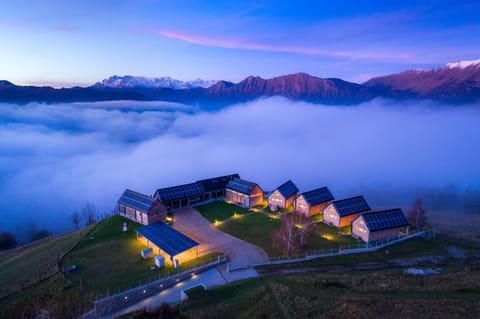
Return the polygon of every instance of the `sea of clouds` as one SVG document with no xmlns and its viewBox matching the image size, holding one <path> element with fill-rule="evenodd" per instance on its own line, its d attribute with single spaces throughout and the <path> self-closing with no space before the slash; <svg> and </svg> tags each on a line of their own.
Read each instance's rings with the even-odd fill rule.
<svg viewBox="0 0 480 319">
<path fill-rule="evenodd" d="M 27 221 L 56 232 L 72 229 L 71 214 L 89 202 L 102 213 L 112 211 L 119 196 L 126 187 L 152 195 L 158 188 L 225 174 L 238 173 L 244 178 L 257 182 L 267 191 L 291 178 L 302 191 L 327 185 L 336 198 L 363 194 L 374 208 L 394 207 L 411 204 L 418 190 L 451 187 L 460 192 L 480 189 L 480 106 L 444 106 L 429 102 L 396 102 L 388 100 L 377 100 L 357 106 L 327 106 L 291 101 L 281 98 L 269 98 L 245 104 L 234 105 L 215 112 L 203 112 L 197 108 L 180 104 L 157 102 L 111 102 L 46 105 L 42 104 L 14 105 L 0 103 L 0 231 L 9 230 L 20 236 Z"/>
</svg>

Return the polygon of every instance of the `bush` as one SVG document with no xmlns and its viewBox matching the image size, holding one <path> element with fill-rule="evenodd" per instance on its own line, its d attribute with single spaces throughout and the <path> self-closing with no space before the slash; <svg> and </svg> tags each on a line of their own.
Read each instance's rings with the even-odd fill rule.
<svg viewBox="0 0 480 319">
<path fill-rule="evenodd" d="M 0 233 L 0 250 L 4 250 L 13 248 L 16 246 L 17 242 L 14 235 L 12 233 L 8 232 L 4 232 Z"/>
</svg>

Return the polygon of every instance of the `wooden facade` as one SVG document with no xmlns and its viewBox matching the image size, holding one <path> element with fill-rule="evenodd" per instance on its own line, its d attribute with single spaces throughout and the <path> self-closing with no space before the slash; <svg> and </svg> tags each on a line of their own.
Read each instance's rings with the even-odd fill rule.
<svg viewBox="0 0 480 319">
<path fill-rule="evenodd" d="M 248 181 L 240 179 L 234 179 L 228 183 L 225 192 L 225 200 L 233 203 L 243 207 L 251 207 L 262 204 L 264 200 L 264 193 L 260 186 L 255 183 Z"/>
<path fill-rule="evenodd" d="M 354 220 L 362 214 L 370 210 L 369 206 L 362 195 L 350 198 L 334 201 L 327 206 L 323 211 L 323 222 L 332 226 L 339 228 L 350 226 Z"/>
<path fill-rule="evenodd" d="M 295 199 L 298 193 L 298 189 L 293 182 L 289 180 L 274 190 L 268 197 L 268 203 L 270 206 L 274 206 L 285 209 L 293 205 Z"/>
<path fill-rule="evenodd" d="M 323 222 L 330 225 L 335 227 L 340 228 L 347 226 L 350 226 L 354 220 L 362 214 L 362 212 L 357 213 L 345 216 L 340 216 L 340 215 L 333 204 L 329 204 L 323 211 Z"/>
<path fill-rule="evenodd" d="M 147 195 L 136 192 L 127 189 L 117 203 L 117 210 L 118 214 L 141 224 L 146 225 L 159 221 L 165 221 L 167 216 L 167 209 L 159 200 Z"/>
<path fill-rule="evenodd" d="M 373 224 L 368 220 L 371 216 L 371 214 L 379 214 L 374 212 L 375 213 L 367 213 L 360 216 L 355 219 L 352 223 L 352 235 L 358 238 L 367 243 L 390 239 L 394 239 L 408 234 L 408 222 L 403 215 L 403 217 L 399 215 L 396 222 L 392 222 L 390 221 L 382 225 L 381 222 Z"/>
<path fill-rule="evenodd" d="M 325 202 L 314 205 L 310 205 L 305 199 L 303 195 L 299 195 L 295 200 L 295 210 L 298 212 L 303 214 L 307 216 L 311 216 L 319 214 L 321 214 L 323 210 L 329 203 L 330 202 Z"/>
</svg>

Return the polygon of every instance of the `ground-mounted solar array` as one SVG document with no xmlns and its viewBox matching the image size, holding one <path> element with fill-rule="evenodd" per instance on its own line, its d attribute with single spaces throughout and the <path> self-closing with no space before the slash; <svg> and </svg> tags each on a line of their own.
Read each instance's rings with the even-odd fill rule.
<svg viewBox="0 0 480 319">
<path fill-rule="evenodd" d="M 249 181 L 237 178 L 233 180 L 229 181 L 226 188 L 229 189 L 236 191 L 240 193 L 250 195 L 257 184 Z"/>
<path fill-rule="evenodd" d="M 138 193 L 131 190 L 127 189 L 123 194 L 118 201 L 121 204 L 123 204 L 139 210 L 147 212 L 149 210 L 153 203 L 155 199 L 149 196 Z"/>
<path fill-rule="evenodd" d="M 365 200 L 363 196 L 354 197 L 340 200 L 332 202 L 336 209 L 338 213 L 341 217 L 350 215 L 362 212 L 365 212 L 371 210 L 368 204 Z"/>
<path fill-rule="evenodd" d="M 409 224 L 401 209 L 393 209 L 389 210 L 367 213 L 362 215 L 364 221 L 370 231 L 377 231 L 385 229 L 408 226 Z"/>
<path fill-rule="evenodd" d="M 155 196 L 160 198 L 160 200 L 165 201 L 181 199 L 199 195 L 204 195 L 205 191 L 200 183 L 196 182 L 194 183 L 186 184 L 182 185 L 159 189 L 156 191 Z"/>
<path fill-rule="evenodd" d="M 158 247 L 166 253 L 171 257 L 172 257 L 199 245 L 199 243 L 197 242 L 163 222 L 157 222 L 148 225 L 137 228 L 136 231 Z"/>
<path fill-rule="evenodd" d="M 307 192 L 303 193 L 302 195 L 307 202 L 309 204 L 312 206 L 318 204 L 330 201 L 334 199 L 333 195 L 331 193 L 327 187 L 323 187 Z"/>
<path fill-rule="evenodd" d="M 289 180 L 277 188 L 277 189 L 285 199 L 293 195 L 299 191 L 299 190 L 295 184 L 290 180 Z"/>
</svg>

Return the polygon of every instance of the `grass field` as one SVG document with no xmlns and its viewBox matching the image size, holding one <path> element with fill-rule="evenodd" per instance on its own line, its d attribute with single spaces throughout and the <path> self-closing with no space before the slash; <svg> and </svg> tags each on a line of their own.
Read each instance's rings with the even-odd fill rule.
<svg viewBox="0 0 480 319">
<path fill-rule="evenodd" d="M 397 318 L 476 318 L 479 308 L 478 301 L 480 297 L 480 270 L 453 272 L 428 276 L 414 276 L 403 274 L 402 269 L 385 273 L 373 273 L 369 272 L 344 274 L 307 274 L 284 276 L 269 276 L 236 282 L 207 291 L 197 291 L 189 296 L 191 297 L 179 306 L 181 312 L 189 318 L 308 318 L 375 318 L 380 317 Z"/>
<path fill-rule="evenodd" d="M 85 228 L 75 232 L 44 239 L 0 254 L 0 298 L 25 288 L 55 274 L 58 270 L 57 264 L 60 259 L 81 240 L 91 228 Z"/>
<path fill-rule="evenodd" d="M 167 273 L 174 271 L 173 266 L 166 260 L 164 268 L 151 270 L 150 267 L 154 265 L 153 259 L 144 260 L 141 256 L 141 249 L 145 248 L 144 244 L 137 239 L 134 229 L 142 225 L 118 215 L 116 215 L 99 223 L 85 239 L 70 253 L 64 259 L 62 265 L 76 264 L 78 269 L 70 274 L 70 280 L 76 285 L 101 293 L 108 289 L 112 291 L 120 289 L 126 289 Z M 219 254 L 211 254 L 180 265 L 186 267 L 193 263 L 205 260 Z M 123 222 L 127 222 L 128 232 L 121 231 Z"/>
<path fill-rule="evenodd" d="M 278 219 L 271 218 L 261 213 L 255 213 L 239 218 L 233 219 L 219 225 L 219 229 L 227 233 L 251 243 L 260 247 L 266 251 L 268 255 L 273 256 L 279 255 L 280 253 L 277 249 L 272 246 L 272 235 L 274 231 L 280 227 L 280 220 Z"/>
<path fill-rule="evenodd" d="M 356 245 L 360 242 L 351 236 L 339 233 L 338 229 L 330 226 L 323 223 L 316 223 L 314 227 L 315 231 L 309 236 L 307 247 L 304 248 L 307 250 L 311 250 L 331 248 L 337 248 L 340 246 Z"/>
<path fill-rule="evenodd" d="M 195 208 L 198 212 L 212 223 L 215 223 L 215 221 L 223 221 L 234 216 L 236 214 L 242 215 L 248 213 L 248 208 L 244 208 L 231 204 L 227 203 L 223 201 L 217 201 L 203 205 L 197 206 Z"/>
</svg>

